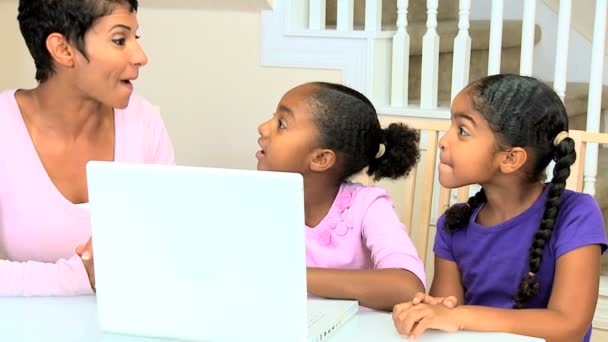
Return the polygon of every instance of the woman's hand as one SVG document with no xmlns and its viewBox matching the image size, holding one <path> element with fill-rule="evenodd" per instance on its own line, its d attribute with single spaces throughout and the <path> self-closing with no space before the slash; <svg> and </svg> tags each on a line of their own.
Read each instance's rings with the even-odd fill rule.
<svg viewBox="0 0 608 342">
<path fill-rule="evenodd" d="M 450 332 L 454 332 L 460 330 L 461 326 L 456 317 L 455 310 L 451 310 L 442 304 L 432 304 L 407 302 L 395 306 L 392 314 L 395 327 L 400 334 L 414 339 L 419 336 L 428 329 L 435 329 Z"/>
<path fill-rule="evenodd" d="M 79 255 L 87 272 L 87 273 L 91 287 L 95 292 L 95 283 L 94 264 L 92 243 L 92 239 L 89 239 L 86 244 L 82 245 L 78 245 L 75 250 L 76 254 Z"/>
</svg>

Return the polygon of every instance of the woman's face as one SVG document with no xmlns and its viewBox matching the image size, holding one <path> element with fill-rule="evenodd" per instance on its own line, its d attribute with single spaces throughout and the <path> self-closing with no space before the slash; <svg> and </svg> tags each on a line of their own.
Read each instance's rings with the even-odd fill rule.
<svg viewBox="0 0 608 342">
<path fill-rule="evenodd" d="M 147 63 L 147 57 L 137 40 L 138 21 L 135 12 L 130 10 L 127 5 L 117 5 L 111 13 L 98 19 L 85 35 L 85 49 L 88 59 L 79 53 L 75 60 L 76 87 L 82 92 L 84 96 L 115 108 L 125 108 L 128 104 L 129 98 L 133 90 L 132 81 L 138 78 L 139 68 Z"/>
</svg>

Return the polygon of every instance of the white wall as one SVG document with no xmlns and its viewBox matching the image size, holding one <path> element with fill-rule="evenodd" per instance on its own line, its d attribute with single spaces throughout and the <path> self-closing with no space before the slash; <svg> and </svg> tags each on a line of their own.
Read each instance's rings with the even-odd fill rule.
<svg viewBox="0 0 608 342">
<path fill-rule="evenodd" d="M 259 67 L 260 30 L 260 9 L 269 7 L 261 3 L 258 9 L 251 9 L 249 4 L 230 12 L 217 7 L 209 11 L 199 3 L 195 6 L 186 1 L 145 0 L 140 2 L 139 16 L 141 41 L 150 59 L 149 63 L 140 74 L 140 78 L 135 84 L 136 90 L 160 107 L 176 149 L 178 163 L 222 167 L 255 168 L 256 163 L 254 154 L 257 149 L 257 125 L 272 114 L 281 95 L 293 86 L 309 81 L 320 80 L 339 82 L 341 78 L 340 71 Z M 16 20 L 18 0 L 0 0 L 0 41 L 3 47 L 0 68 L 0 88 L 27 88 L 35 85 L 33 64 L 19 33 Z"/>
<path fill-rule="evenodd" d="M 492 6 L 492 0 L 473 0 L 471 3 L 471 20 L 489 20 Z M 503 18 L 507 20 L 521 20 L 523 11 L 523 0 L 506 0 L 504 8 Z"/>
<path fill-rule="evenodd" d="M 534 53 L 533 75 L 544 80 L 552 81 L 554 72 L 558 15 L 541 0 L 537 0 L 536 9 L 536 23 L 540 26 L 541 32 L 541 41 L 535 46 Z M 573 28 L 570 33 L 568 55 L 568 65 L 567 78 L 568 82 L 588 82 L 590 74 L 591 50 L 591 42 Z M 471 15 L 471 19 L 486 20 L 490 19 L 491 7 L 491 1 L 482 0 L 472 1 Z M 505 1 L 504 14 L 504 18 L 508 20 L 521 20 L 523 13 L 523 0 L 516 0 L 512 1 Z M 608 84 L 608 58 L 605 58 L 604 67 L 604 84 Z M 573 1 L 573 7 L 579 6 L 577 1 Z M 586 19 L 592 23 L 595 18 L 591 17 Z"/>
<path fill-rule="evenodd" d="M 572 0 L 572 15 L 571 19 L 572 25 L 575 29 L 578 32 L 588 41 L 592 40 L 594 28 L 594 21 L 596 1 L 594 0 Z M 560 0 L 543 0 L 551 10 L 557 13 L 559 9 Z M 608 35 L 605 41 L 605 51 L 608 52 Z"/>
<path fill-rule="evenodd" d="M 546 80 L 553 80 L 557 34 L 558 15 L 543 3 L 538 3 L 536 18 L 542 29 L 542 40 L 536 45 L 534 53 L 534 74 Z M 568 54 L 568 61 L 567 80 L 570 82 L 581 82 L 588 83 L 590 76 L 591 55 L 592 45 L 589 41 L 573 28 L 570 32 Z M 608 58 L 604 57 L 603 83 L 608 85 Z M 593 16 L 588 20 L 593 21 Z"/>
</svg>

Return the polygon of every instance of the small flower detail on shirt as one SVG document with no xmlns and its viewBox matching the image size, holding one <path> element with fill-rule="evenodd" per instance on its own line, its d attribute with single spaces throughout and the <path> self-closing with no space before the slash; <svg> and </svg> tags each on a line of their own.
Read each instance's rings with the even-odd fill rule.
<svg viewBox="0 0 608 342">
<path fill-rule="evenodd" d="M 331 213 L 330 213 L 327 218 L 327 227 L 328 227 L 333 230 L 334 229 L 335 229 L 339 221 L 338 217 L 335 214 Z"/>
<path fill-rule="evenodd" d="M 321 230 L 319 233 L 317 238 L 320 244 L 327 246 L 331 245 L 333 239 L 332 238 L 332 234 L 327 230 Z"/>
<path fill-rule="evenodd" d="M 338 223 L 335 229 L 336 234 L 340 236 L 345 236 L 348 232 L 349 230 L 353 229 L 353 225 L 349 225 L 342 221 Z"/>
<path fill-rule="evenodd" d="M 336 200 L 335 209 L 336 207 L 337 212 L 330 214 L 328 218 L 328 227 L 333 230 L 339 236 L 345 236 L 354 226 L 350 220 L 347 221 L 348 211 L 352 202 L 353 198 L 353 193 L 350 191 L 345 191 L 340 194 Z"/>
<path fill-rule="evenodd" d="M 339 212 L 341 213 L 343 212 L 350 207 L 352 200 L 353 195 L 351 191 L 345 191 L 339 195 L 336 201 L 336 206 Z"/>
</svg>

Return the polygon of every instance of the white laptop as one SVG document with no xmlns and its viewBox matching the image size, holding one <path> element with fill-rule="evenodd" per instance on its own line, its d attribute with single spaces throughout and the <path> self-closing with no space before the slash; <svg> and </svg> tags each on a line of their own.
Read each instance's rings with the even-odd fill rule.
<svg viewBox="0 0 608 342">
<path fill-rule="evenodd" d="M 357 301 L 307 300 L 306 283 L 303 182 L 300 174 L 193 167 L 91 162 L 87 166 L 89 199 L 92 223 L 99 324 L 102 331 L 132 335 L 201 341 L 322 341 L 358 311 Z"/>
</svg>

